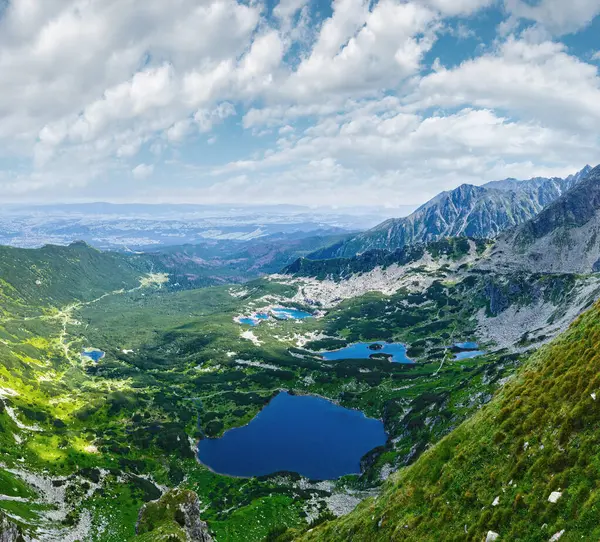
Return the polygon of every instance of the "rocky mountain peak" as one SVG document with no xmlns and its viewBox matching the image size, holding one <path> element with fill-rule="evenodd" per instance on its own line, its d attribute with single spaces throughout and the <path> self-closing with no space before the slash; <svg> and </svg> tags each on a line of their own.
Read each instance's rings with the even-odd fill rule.
<svg viewBox="0 0 600 542">
<path fill-rule="evenodd" d="M 567 176 L 567 180 L 571 180 L 577 182 L 584 179 L 591 173 L 594 168 L 593 169 L 591 165 L 586 165 L 582 170 L 575 174 L 568 177 Z"/>
<path fill-rule="evenodd" d="M 512 230 L 508 231 L 499 238 L 491 262 L 493 268 L 501 267 L 526 269 L 537 272 L 570 273 L 587 273 L 600 271 L 600 166 L 587 171 L 584 179 L 542 210 L 538 215 Z"/>
<path fill-rule="evenodd" d="M 475 238 L 494 238 L 504 231 L 524 223 L 537 215 L 543 209 L 573 187 L 584 181 L 594 170 L 588 166 L 566 179 L 539 177 L 523 181 L 512 179 L 491 182 L 481 186 L 462 184 L 453 190 L 442 192 L 405 218 L 389 219 L 377 226 L 346 241 L 311 254 L 308 258 L 317 259 L 354 256 L 373 249 L 394 250 L 410 244 L 434 241 L 451 236 L 463 236 Z"/>
<path fill-rule="evenodd" d="M 538 239 L 561 227 L 575 227 L 582 226 L 592 219 L 600 207 L 600 165 L 593 169 L 588 166 L 576 175 L 581 180 L 574 187 L 548 206 L 529 222 L 523 225 L 516 237 L 524 243 L 529 239 Z"/>
</svg>

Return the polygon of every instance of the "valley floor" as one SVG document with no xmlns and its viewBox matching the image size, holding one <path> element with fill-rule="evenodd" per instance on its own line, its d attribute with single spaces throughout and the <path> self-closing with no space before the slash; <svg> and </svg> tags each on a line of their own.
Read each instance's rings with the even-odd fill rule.
<svg viewBox="0 0 600 542">
<path fill-rule="evenodd" d="M 86 540 L 118 542 L 135 538 L 139 509 L 174 486 L 197 493 L 199 513 L 216 541 L 259 541 L 291 528 L 296 533 L 351 511 L 362 499 L 397 486 L 395 471 L 413 473 L 433 451 L 427 451 L 485 405 L 509 382 L 532 348 L 548 341 L 599 294 L 596 278 L 515 274 L 498 278 L 472 271 L 473 253 L 464 258 L 421 261 L 412 266 L 387 271 L 386 289 L 367 279 L 354 281 L 353 294 L 333 294 L 336 282 L 276 276 L 249 284 L 176 291 L 163 275 L 127 274 L 117 289 L 103 278 L 94 291 L 66 302 L 58 299 L 21 302 L 6 284 L 2 295 L 15 300 L 0 321 L 0 510 L 5 519 L 36 540 Z M 335 481 L 311 481 L 289 472 L 248 479 L 217 475 L 196 461 L 197 439 L 221 436 L 229 428 L 245 425 L 281 390 L 320 396 L 384 422 L 388 443 L 362 458 L 363 474 L 347 476 Z M 412 364 L 391 363 L 385 356 L 357 359 L 324 360 L 320 353 L 360 342 L 391 341 L 406 344 Z M 299 320 L 268 319 L 253 327 L 236 322 L 236 317 L 264 312 L 279 305 L 311 312 L 316 317 Z M 457 359 L 455 343 L 475 340 L 486 353 L 472 358 Z M 161 517 L 144 525 L 148 533 L 165 526 L 173 518 Z M 91 347 L 105 353 L 97 362 L 81 353 Z M 327 541 L 330 532 L 326 526 L 313 532 Z M 384 539 L 365 529 L 365 539 Z M 357 513 L 362 514 L 373 504 L 364 504 Z M 507 331 L 509 324 L 523 332 Z"/>
</svg>

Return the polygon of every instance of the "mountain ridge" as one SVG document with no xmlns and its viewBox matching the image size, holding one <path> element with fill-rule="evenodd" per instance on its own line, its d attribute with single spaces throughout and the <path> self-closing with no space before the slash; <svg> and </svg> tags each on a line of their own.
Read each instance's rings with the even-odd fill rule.
<svg viewBox="0 0 600 542">
<path fill-rule="evenodd" d="M 372 249 L 394 250 L 410 244 L 435 241 L 445 237 L 463 236 L 477 238 L 493 238 L 506 230 L 523 223 L 537 215 L 545 207 L 588 176 L 592 168 L 586 165 L 581 171 L 564 179 L 538 177 L 524 181 L 509 179 L 488 183 L 482 186 L 463 184 L 453 190 L 442 192 L 421 206 L 408 217 L 388 219 L 372 229 L 352 237 L 348 240 L 314 252 L 308 256 L 311 260 L 353 256 Z"/>
<path fill-rule="evenodd" d="M 588 273 L 600 271 L 600 165 L 588 172 L 586 178 L 545 208 L 535 217 L 523 224 L 506 232 L 500 236 L 489 263 L 490 266 L 517 267 L 533 270 L 542 269 L 553 272 Z"/>
</svg>

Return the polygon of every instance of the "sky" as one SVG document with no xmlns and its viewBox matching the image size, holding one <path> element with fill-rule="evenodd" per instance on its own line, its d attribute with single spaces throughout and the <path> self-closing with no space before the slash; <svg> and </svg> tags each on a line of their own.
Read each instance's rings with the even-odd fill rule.
<svg viewBox="0 0 600 542">
<path fill-rule="evenodd" d="M 508 177 L 565 176 L 600 160 L 600 0 L 278 0 L 0 0 L 0 189 L 3 201 L 41 202 L 82 201 L 329 205 L 338 207 L 362 205 L 394 207 L 420 204 L 439 192 L 466 183 L 478 184 Z"/>
</svg>

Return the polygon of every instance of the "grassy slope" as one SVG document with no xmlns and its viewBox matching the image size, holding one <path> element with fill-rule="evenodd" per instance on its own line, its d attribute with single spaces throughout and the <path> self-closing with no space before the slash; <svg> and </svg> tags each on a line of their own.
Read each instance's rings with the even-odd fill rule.
<svg viewBox="0 0 600 542">
<path fill-rule="evenodd" d="M 600 509 L 600 458 L 598 451 L 600 442 L 600 304 L 596 304 L 553 343 L 539 351 L 487 406 L 421 457 L 415 464 L 396 475 L 378 499 L 366 501 L 353 513 L 339 520 L 325 524 L 300 538 L 307 541 L 377 541 L 400 540 L 437 541 L 442 540 L 481 541 L 490 529 L 500 534 L 500 540 L 542 541 L 565 529 L 561 542 L 575 540 L 599 540 L 598 516 Z M 555 505 L 547 500 L 552 491 L 562 491 L 562 496 Z M 500 504 L 492 505 L 497 496 Z M 595 401 L 592 393 L 599 393 Z"/>
<path fill-rule="evenodd" d="M 37 314 L 47 308 L 60 306 L 75 301 L 89 301 L 107 292 L 125 288 L 132 288 L 138 285 L 140 276 L 150 271 L 150 264 L 140 259 L 135 260 L 116 253 L 104 253 L 94 249 L 83 243 L 74 243 L 69 246 L 48 245 L 36 250 L 7 247 L 0 247 L 0 315 L 9 316 Z"/>
<path fill-rule="evenodd" d="M 69 358 L 64 357 L 70 338 L 62 332 L 70 319 L 70 311 L 63 311 L 64 307 L 90 302 L 108 292 L 137 288 L 145 272 L 144 266 L 116 254 L 102 253 L 80 242 L 67 247 L 48 246 L 38 250 L 27 250 L 0 246 L 0 304 L 2 316 L 0 324 L 0 456 L 3 466 L 37 470 L 48 469 L 52 474 L 71 473 L 78 468 L 96 464 L 93 455 L 84 450 L 93 437 L 80 428 L 71 426 L 75 411 L 96 395 L 107 396 L 108 389 L 90 390 L 76 361 L 79 351 L 72 352 Z M 3 470 L 0 474 L 0 494 L 17 500 L 0 499 L 0 510 L 29 524 L 37 522 L 37 512 L 48 507 L 37 503 L 37 495 L 17 477 Z M 25 425 L 36 429 L 20 428 L 14 418 Z"/>
</svg>

